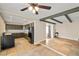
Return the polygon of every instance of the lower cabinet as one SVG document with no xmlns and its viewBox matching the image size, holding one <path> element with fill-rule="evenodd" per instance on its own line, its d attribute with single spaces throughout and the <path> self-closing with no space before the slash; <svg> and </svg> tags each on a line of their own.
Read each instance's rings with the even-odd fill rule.
<svg viewBox="0 0 79 59">
<path fill-rule="evenodd" d="M 13 35 L 11 34 L 12 35 L 7 35 L 3 34 L 2 36 L 1 43 L 1 50 L 7 49 L 13 47 L 14 47 L 15 42 L 13 41 L 15 41 Z"/>
</svg>

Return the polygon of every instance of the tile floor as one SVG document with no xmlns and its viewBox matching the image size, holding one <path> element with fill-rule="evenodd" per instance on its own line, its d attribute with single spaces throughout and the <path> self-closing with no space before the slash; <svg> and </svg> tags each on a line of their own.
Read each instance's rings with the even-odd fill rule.
<svg viewBox="0 0 79 59">
<path fill-rule="evenodd" d="M 15 47 L 1 51 L 0 54 L 2 56 L 7 56 L 5 55 L 9 56 L 7 55 L 12 56 L 25 52 L 26 51 L 27 52 L 32 49 L 36 47 L 35 46 L 29 43 L 27 39 L 23 38 L 18 38 L 16 39 L 15 40 Z"/>
<path fill-rule="evenodd" d="M 56 50 L 68 56 L 79 56 L 79 41 L 76 41 L 62 38 L 56 38 L 49 40 L 49 41 L 47 46 Z M 42 44 L 46 45 L 44 40 L 42 43 Z"/>
<path fill-rule="evenodd" d="M 53 51 L 52 51 L 49 49 L 45 47 L 40 45 L 41 46 L 39 46 L 32 50 L 27 53 L 26 52 L 22 54 L 19 54 L 19 56 L 62 56 L 57 53 Z"/>
<path fill-rule="evenodd" d="M 27 39 L 23 38 L 17 38 L 19 39 L 15 39 L 15 47 L 1 51 L 0 54 L 0 56 L 61 56 L 59 54 L 54 51 L 51 50 L 41 45 L 34 45 L 29 43 Z M 54 38 L 50 40 L 49 39 L 48 45 L 45 44 L 45 41 L 41 42 L 41 44 L 43 44 L 60 52 L 68 56 L 79 56 L 79 41 L 76 41 L 62 38 Z"/>
<path fill-rule="evenodd" d="M 15 47 L 1 51 L 0 54 L 0 56 L 59 56 L 59 54 L 55 53 L 55 52 L 48 49 L 49 48 L 44 47 L 41 45 L 36 45 L 36 46 L 29 43 L 27 39 L 23 38 L 17 38 L 19 39 L 15 39 Z"/>
</svg>

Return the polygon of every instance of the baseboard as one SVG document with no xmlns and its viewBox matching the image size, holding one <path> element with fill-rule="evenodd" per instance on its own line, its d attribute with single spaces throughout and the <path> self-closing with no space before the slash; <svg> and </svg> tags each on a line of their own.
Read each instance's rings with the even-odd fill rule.
<svg viewBox="0 0 79 59">
<path fill-rule="evenodd" d="M 41 40 L 40 40 L 36 42 L 34 42 L 34 45 L 36 45 L 43 41 L 47 40 L 45 39 Z M 48 39 L 51 40 L 53 38 Z"/>
<path fill-rule="evenodd" d="M 57 38 L 69 39 L 67 40 L 79 41 L 79 40 L 75 40 L 70 38 L 60 36 Z"/>
<path fill-rule="evenodd" d="M 42 39 L 44 40 L 40 40 L 36 42 L 34 42 L 34 45 L 41 44 L 39 43 L 43 41 L 47 39 Z"/>
</svg>

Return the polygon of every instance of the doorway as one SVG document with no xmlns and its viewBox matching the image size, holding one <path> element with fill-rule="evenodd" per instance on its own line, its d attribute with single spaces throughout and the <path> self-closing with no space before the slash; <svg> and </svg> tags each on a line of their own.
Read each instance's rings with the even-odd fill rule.
<svg viewBox="0 0 79 59">
<path fill-rule="evenodd" d="M 52 38 L 54 38 L 55 32 L 55 25 L 53 24 L 46 23 L 46 44 L 48 44 L 48 41 Z"/>
<path fill-rule="evenodd" d="M 55 25 L 53 24 L 46 23 L 46 39 L 49 39 L 54 37 L 55 29 Z"/>
</svg>

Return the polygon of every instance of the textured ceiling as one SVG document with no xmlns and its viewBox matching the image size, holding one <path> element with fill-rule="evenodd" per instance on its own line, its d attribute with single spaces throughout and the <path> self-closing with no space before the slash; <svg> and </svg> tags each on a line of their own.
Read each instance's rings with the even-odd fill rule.
<svg viewBox="0 0 79 59">
<path fill-rule="evenodd" d="M 56 3 L 44 3 L 41 5 L 47 5 L 52 7 L 52 9 L 51 10 L 39 9 L 39 15 L 36 15 L 32 13 L 32 12 L 28 10 L 24 11 L 20 11 L 21 8 L 24 8 L 25 7 L 30 5 L 28 4 L 23 3 L 25 4 L 22 3 L 1 3 L 0 6 L 0 11 L 2 15 L 3 16 L 5 21 L 8 23 L 16 23 L 17 25 L 17 23 L 21 24 L 25 24 L 31 21 L 38 20 L 44 17 L 52 15 L 56 13 L 57 13 L 73 8 L 78 7 L 79 5 L 78 3 L 60 3 L 62 4 Z M 75 21 L 75 20 L 79 21 L 79 12 L 74 13 L 69 15 L 72 20 Z M 55 19 L 68 22 L 66 18 L 63 16 L 59 17 L 56 17 Z"/>
</svg>

